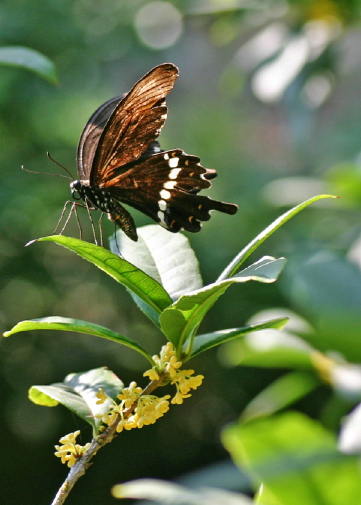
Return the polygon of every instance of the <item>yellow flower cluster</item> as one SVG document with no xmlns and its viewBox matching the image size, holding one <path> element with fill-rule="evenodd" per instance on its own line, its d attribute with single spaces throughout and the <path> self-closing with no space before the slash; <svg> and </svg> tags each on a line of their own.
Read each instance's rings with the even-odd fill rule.
<svg viewBox="0 0 361 505">
<path fill-rule="evenodd" d="M 191 389 L 195 389 L 200 386 L 204 377 L 201 375 L 190 377 L 194 374 L 194 370 L 178 370 L 182 366 L 182 362 L 177 360 L 175 349 L 172 343 L 168 342 L 161 350 L 160 356 L 153 356 L 156 366 L 150 370 L 146 371 L 143 375 L 148 377 L 152 380 L 159 380 L 159 374 L 165 372 L 168 374 L 171 379 L 171 384 L 176 385 L 177 391 L 171 402 L 173 404 L 182 404 L 184 398 L 188 398 L 192 394 L 188 394 Z"/>
<path fill-rule="evenodd" d="M 191 389 L 197 389 L 202 383 L 204 376 L 200 375 L 194 377 L 190 377 L 194 374 L 194 370 L 181 370 L 171 379 L 171 384 L 175 384 L 177 388 L 177 392 L 171 401 L 172 404 L 182 404 L 184 398 L 188 398 L 192 394 L 188 394 Z"/>
<path fill-rule="evenodd" d="M 182 366 L 182 362 L 177 360 L 176 353 L 173 344 L 169 342 L 161 348 L 160 356 L 156 355 L 152 357 L 157 366 L 145 372 L 142 376 L 148 376 L 152 380 L 159 380 L 160 374 L 166 372 L 172 378 L 176 375 L 177 369 Z"/>
<path fill-rule="evenodd" d="M 116 432 L 137 428 L 141 428 L 146 425 L 153 424 L 169 410 L 169 403 L 170 395 L 160 396 L 142 394 L 142 390 L 134 381 L 116 397 L 121 401 L 118 405 L 113 399 L 110 409 L 104 414 L 99 414 L 95 417 L 101 418 L 103 423 L 109 426 L 117 422 Z M 169 341 L 161 350 L 160 355 L 153 356 L 155 366 L 143 374 L 151 380 L 160 380 L 161 375 L 178 389 L 171 401 L 172 404 L 182 404 L 184 399 L 190 397 L 189 391 L 200 386 L 204 377 L 200 375 L 192 377 L 195 370 L 179 370 L 183 363 L 177 360 L 176 351 Z M 55 446 L 56 450 L 55 455 L 61 458 L 62 463 L 66 463 L 70 468 L 84 454 L 91 444 L 89 443 L 84 446 L 75 443 L 80 430 L 65 436 L 60 439 L 61 446 Z M 98 399 L 97 404 L 101 404 L 110 399 L 101 387 L 96 395 Z"/>
<path fill-rule="evenodd" d="M 141 395 L 142 389 L 137 386 L 136 382 L 132 382 L 128 387 L 123 389 L 122 393 L 116 396 L 122 402 L 119 404 L 114 403 L 108 412 L 101 417 L 104 424 L 109 425 L 113 424 L 120 415 L 120 419 L 117 425 L 116 431 L 120 432 L 124 429 L 129 430 L 133 428 L 140 428 L 146 425 L 153 424 L 157 419 L 165 414 L 169 409 L 169 402 L 170 394 L 160 398 L 153 395 Z M 127 418 L 124 417 L 124 411 L 136 403 L 136 406 L 133 414 Z M 100 400 L 96 403 L 103 403 L 107 397 L 101 388 L 97 396 Z"/>
<path fill-rule="evenodd" d="M 146 395 L 142 394 L 142 389 L 138 387 L 136 382 L 132 382 L 128 387 L 123 389 L 122 393 L 116 396 L 120 401 L 119 405 L 114 401 L 108 412 L 99 416 L 104 424 L 111 426 L 118 418 L 117 432 L 121 432 L 123 429 L 128 430 L 135 428 L 141 428 L 145 425 L 153 424 L 169 410 L 169 400 L 171 396 L 167 395 L 160 398 L 154 395 Z M 176 386 L 177 392 L 171 401 L 174 404 L 182 404 L 184 399 L 190 397 L 189 391 L 198 387 L 202 383 L 203 375 L 192 377 L 194 370 L 179 370 L 183 363 L 177 360 L 175 349 L 172 343 L 168 342 L 161 350 L 160 355 L 152 356 L 156 365 L 151 369 L 145 372 L 143 376 L 148 376 L 150 380 L 159 380 L 161 374 L 165 374 L 170 378 L 170 383 Z M 96 395 L 98 399 L 97 404 L 103 403 L 108 397 L 101 388 Z M 135 405 L 133 413 L 128 417 L 124 417 L 124 411 L 130 408 Z"/>
<path fill-rule="evenodd" d="M 56 450 L 55 455 L 60 458 L 63 464 L 67 463 L 69 468 L 73 466 L 77 459 L 83 456 L 83 455 L 90 446 L 92 444 L 88 443 L 84 446 L 76 444 L 76 437 L 80 434 L 80 430 L 77 430 L 76 432 L 68 434 L 60 439 L 61 446 L 57 445 L 55 446 Z"/>
</svg>

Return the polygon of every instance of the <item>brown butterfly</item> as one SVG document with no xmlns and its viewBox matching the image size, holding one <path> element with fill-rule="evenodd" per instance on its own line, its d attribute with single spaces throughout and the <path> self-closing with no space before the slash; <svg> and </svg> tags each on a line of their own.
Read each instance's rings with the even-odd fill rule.
<svg viewBox="0 0 361 505">
<path fill-rule="evenodd" d="M 199 191 L 211 187 L 211 180 L 217 175 L 216 171 L 202 167 L 198 157 L 187 154 L 180 149 L 163 151 L 156 140 L 165 122 L 167 115 L 166 97 L 173 87 L 178 75 L 178 68 L 170 63 L 164 63 L 154 68 L 141 78 L 125 96 L 111 99 L 98 108 L 88 121 L 80 138 L 77 157 L 79 179 L 70 184 L 72 195 L 75 200 L 83 200 L 88 210 L 97 209 L 108 214 L 109 219 L 113 221 L 135 242 L 138 238 L 133 218 L 120 202 L 123 202 L 139 210 L 170 231 L 177 232 L 183 229 L 190 232 L 198 232 L 201 228 L 201 221 L 210 220 L 210 210 L 217 210 L 229 214 L 236 214 L 237 205 L 217 201 L 207 197 L 198 195 Z"/>
</svg>

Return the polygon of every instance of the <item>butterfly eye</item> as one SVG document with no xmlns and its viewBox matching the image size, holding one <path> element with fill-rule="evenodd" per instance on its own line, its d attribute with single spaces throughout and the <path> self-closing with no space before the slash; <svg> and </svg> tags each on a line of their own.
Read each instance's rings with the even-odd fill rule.
<svg viewBox="0 0 361 505">
<path fill-rule="evenodd" d="M 72 196 L 75 199 L 73 200 L 78 200 L 82 199 L 82 197 L 80 193 L 82 188 L 82 185 L 80 181 L 76 180 L 70 183 L 70 185 Z"/>
</svg>

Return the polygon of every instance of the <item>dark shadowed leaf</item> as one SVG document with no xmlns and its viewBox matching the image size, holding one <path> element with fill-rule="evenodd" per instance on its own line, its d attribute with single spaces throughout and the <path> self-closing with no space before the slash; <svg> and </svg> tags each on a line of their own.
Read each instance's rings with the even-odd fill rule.
<svg viewBox="0 0 361 505">
<path fill-rule="evenodd" d="M 122 284 L 142 301 L 142 307 L 147 306 L 145 312 L 151 320 L 157 324 L 159 315 L 172 301 L 165 289 L 154 279 L 132 264 L 107 250 L 102 247 L 77 239 L 58 235 L 54 236 L 40 238 L 39 241 L 51 241 L 60 245 L 73 251 L 105 272 L 118 282 Z"/>
<path fill-rule="evenodd" d="M 57 330 L 68 331 L 92 335 L 110 340 L 124 345 L 133 349 L 141 354 L 153 365 L 153 361 L 150 355 L 138 344 L 132 340 L 124 336 L 102 326 L 76 319 L 54 316 L 50 317 L 30 320 L 20 322 L 9 331 L 4 333 L 4 336 L 7 337 L 16 333 L 24 331 L 43 330 Z"/>
</svg>

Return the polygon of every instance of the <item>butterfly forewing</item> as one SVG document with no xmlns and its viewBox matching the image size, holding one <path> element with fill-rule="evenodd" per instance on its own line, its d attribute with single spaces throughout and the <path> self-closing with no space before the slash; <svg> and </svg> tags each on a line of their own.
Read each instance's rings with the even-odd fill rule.
<svg viewBox="0 0 361 505">
<path fill-rule="evenodd" d="M 157 138 L 166 119 L 167 113 L 167 108 L 165 104 L 165 98 L 171 90 L 178 75 L 178 68 L 172 64 L 164 64 L 156 67 L 146 74 L 116 106 L 109 118 L 100 137 L 93 160 L 93 164 L 90 175 L 90 183 L 99 185 L 109 178 L 114 169 L 121 167 L 138 159 L 152 141 Z"/>
<path fill-rule="evenodd" d="M 90 175 L 95 154 L 101 135 L 108 120 L 117 105 L 122 99 L 124 95 L 109 100 L 96 110 L 87 123 L 83 131 L 79 141 L 77 155 L 78 169 L 79 175 L 81 180 L 90 180 Z"/>
</svg>

